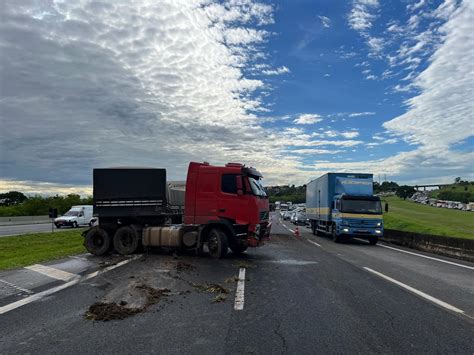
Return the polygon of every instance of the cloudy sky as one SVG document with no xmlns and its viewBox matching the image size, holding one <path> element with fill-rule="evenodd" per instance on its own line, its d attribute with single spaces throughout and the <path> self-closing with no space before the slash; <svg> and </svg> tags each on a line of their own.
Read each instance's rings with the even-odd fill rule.
<svg viewBox="0 0 474 355">
<path fill-rule="evenodd" d="M 266 184 L 302 184 L 328 171 L 370 172 L 400 182 L 450 182 L 457 176 L 474 180 L 474 2 L 450 0 L 357 0 L 350 1 L 314 0 L 259 1 L 243 0 L 214 1 L 210 0 L 102 1 L 3 0 L 0 9 L 0 191 L 16 189 L 27 192 L 90 192 L 92 168 L 112 166 L 147 166 L 168 168 L 168 179 L 185 179 L 188 161 L 208 161 L 218 165 L 232 160 L 254 166 L 264 173 Z"/>
</svg>

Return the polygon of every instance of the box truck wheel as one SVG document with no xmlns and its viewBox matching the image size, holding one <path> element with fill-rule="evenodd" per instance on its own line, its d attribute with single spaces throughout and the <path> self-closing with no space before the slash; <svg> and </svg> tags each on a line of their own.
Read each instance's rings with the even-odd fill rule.
<svg viewBox="0 0 474 355">
<path fill-rule="evenodd" d="M 228 239 L 225 233 L 221 230 L 217 228 L 212 228 L 209 233 L 208 238 L 208 247 L 210 256 L 216 259 L 224 258 L 227 253 L 228 249 Z"/>
<path fill-rule="evenodd" d="M 368 240 L 370 245 L 376 245 L 378 241 L 378 237 L 369 237 L 369 239 Z"/>
<path fill-rule="evenodd" d="M 339 243 L 341 241 L 341 237 L 338 235 L 337 234 L 337 229 L 335 223 L 332 227 L 332 238 L 335 243 Z"/>
<path fill-rule="evenodd" d="M 111 244 L 111 239 L 109 235 L 105 230 L 98 227 L 92 227 L 87 233 L 84 241 L 84 245 L 88 251 L 92 254 L 99 256 L 103 255 L 108 252 L 109 248 Z"/>
<path fill-rule="evenodd" d="M 113 241 L 114 248 L 116 252 L 122 255 L 127 255 L 132 254 L 138 250 L 139 244 L 139 239 L 138 235 L 136 231 L 133 227 L 129 226 L 120 227 L 116 232 L 114 236 Z"/>
<path fill-rule="evenodd" d="M 76 221 L 74 221 L 72 225 L 73 228 L 78 228 L 78 225 Z"/>
<path fill-rule="evenodd" d="M 248 246 L 244 245 L 236 244 L 235 245 L 231 245 L 230 248 L 232 250 L 233 254 L 239 255 L 243 253 L 247 250 Z"/>
</svg>

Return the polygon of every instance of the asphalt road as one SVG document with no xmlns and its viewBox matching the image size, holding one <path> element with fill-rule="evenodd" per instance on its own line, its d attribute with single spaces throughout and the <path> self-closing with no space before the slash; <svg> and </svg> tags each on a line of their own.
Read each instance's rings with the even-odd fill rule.
<svg viewBox="0 0 474 355">
<path fill-rule="evenodd" d="M 0 226 L 0 238 L 2 237 L 9 236 L 26 234 L 30 233 L 34 233 L 51 232 L 51 223 L 39 223 L 37 224 L 11 225 L 6 225 Z M 63 229 L 70 229 L 68 226 Z M 55 226 L 54 231 L 58 230 Z"/>
<path fill-rule="evenodd" d="M 303 235 L 297 239 L 290 231 L 294 226 L 280 224 L 274 219 L 272 241 L 264 247 L 250 250 L 240 257 L 231 256 L 217 262 L 205 256 L 182 255 L 174 256 L 164 251 L 156 251 L 112 270 L 0 315 L 0 353 L 137 353 L 276 353 L 443 353 L 472 354 L 474 350 L 474 265 L 423 253 L 408 254 L 399 248 L 391 249 L 359 242 L 336 244 L 326 238 L 312 236 L 308 229 L 299 227 Z M 105 322 L 88 320 L 84 316 L 90 305 L 96 302 L 126 302 L 129 307 L 140 307 L 147 298 L 137 292 L 137 287 L 169 288 L 168 295 L 142 312 L 125 319 Z M 216 295 L 205 290 L 205 284 L 217 283 L 229 291 L 222 303 L 217 301 Z M 28 299 L 33 296 L 19 293 L 0 300 L 0 310 L 14 300 Z M 235 310 L 236 293 L 243 296 L 243 310 Z M 32 286 L 30 292 L 37 293 Z M 11 274 L 10 283 L 15 281 Z"/>
</svg>

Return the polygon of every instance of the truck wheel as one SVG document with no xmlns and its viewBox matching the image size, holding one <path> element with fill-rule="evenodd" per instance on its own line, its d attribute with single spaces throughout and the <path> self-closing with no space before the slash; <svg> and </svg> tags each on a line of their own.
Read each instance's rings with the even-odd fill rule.
<svg viewBox="0 0 474 355">
<path fill-rule="evenodd" d="M 116 252 L 122 255 L 127 255 L 132 254 L 136 252 L 139 246 L 139 238 L 137 234 L 135 229 L 129 226 L 120 227 L 116 232 L 114 236 L 113 241 L 114 248 Z"/>
<path fill-rule="evenodd" d="M 333 225 L 332 230 L 332 238 L 335 243 L 340 243 L 341 239 L 341 237 L 337 235 L 337 229 L 335 225 Z"/>
<path fill-rule="evenodd" d="M 56 228 L 60 229 L 61 227 L 61 225 L 57 224 L 55 224 Z"/>
<path fill-rule="evenodd" d="M 111 239 L 108 233 L 104 230 L 98 227 L 92 227 L 87 233 L 85 237 L 84 244 L 87 250 L 92 254 L 99 256 L 103 255 L 108 252 L 109 248 L 111 244 Z"/>
<path fill-rule="evenodd" d="M 73 228 L 77 228 L 78 226 L 77 222 L 75 221 L 74 221 L 72 226 Z"/>
<path fill-rule="evenodd" d="M 208 245 L 209 253 L 212 258 L 219 259 L 223 258 L 227 254 L 228 248 L 228 239 L 226 235 L 222 230 L 215 228 L 210 230 L 208 237 Z"/>
<path fill-rule="evenodd" d="M 247 250 L 248 246 L 240 245 L 232 245 L 234 246 L 230 246 L 230 248 L 235 255 L 239 255 L 243 253 Z"/>
<path fill-rule="evenodd" d="M 369 237 L 369 239 L 368 240 L 370 245 L 376 245 L 378 241 L 378 238 L 376 237 Z"/>
</svg>

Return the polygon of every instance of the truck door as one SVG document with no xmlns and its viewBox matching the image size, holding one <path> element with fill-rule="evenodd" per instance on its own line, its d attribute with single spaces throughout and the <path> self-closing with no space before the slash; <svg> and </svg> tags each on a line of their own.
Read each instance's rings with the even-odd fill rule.
<svg viewBox="0 0 474 355">
<path fill-rule="evenodd" d="M 196 184 L 195 223 L 204 224 L 211 220 L 215 220 L 216 218 L 218 203 L 216 198 L 216 194 L 220 186 L 220 181 L 218 181 L 218 171 L 205 171 L 201 170 L 198 175 Z"/>
<path fill-rule="evenodd" d="M 220 180 L 220 190 L 218 194 L 218 216 L 221 218 L 231 219 L 240 224 L 248 224 L 248 200 L 245 195 L 238 195 L 237 190 L 236 177 L 240 174 L 228 174 L 222 173 Z"/>
</svg>

